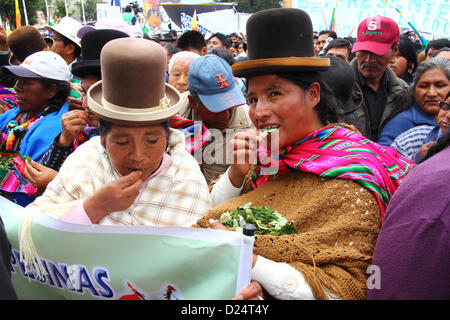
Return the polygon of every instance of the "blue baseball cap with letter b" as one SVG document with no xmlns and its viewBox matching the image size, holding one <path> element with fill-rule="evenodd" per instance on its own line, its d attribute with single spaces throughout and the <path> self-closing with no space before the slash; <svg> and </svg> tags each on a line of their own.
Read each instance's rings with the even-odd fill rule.
<svg viewBox="0 0 450 320">
<path fill-rule="evenodd" d="M 246 100 L 241 90 L 238 86 L 233 76 L 231 66 L 225 60 L 218 56 L 213 54 L 210 54 L 194 59 L 189 66 L 188 81 L 189 91 L 197 95 L 208 110 L 215 113 L 223 111 L 246 103 Z"/>
</svg>

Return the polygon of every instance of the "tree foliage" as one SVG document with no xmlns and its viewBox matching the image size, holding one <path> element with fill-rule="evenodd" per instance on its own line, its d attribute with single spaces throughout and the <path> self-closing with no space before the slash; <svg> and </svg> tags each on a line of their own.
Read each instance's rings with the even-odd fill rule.
<svg viewBox="0 0 450 320">
<path fill-rule="evenodd" d="M 12 30 L 16 28 L 15 0 L 0 0 L 0 16 L 4 25 L 7 17 L 9 19 L 10 25 Z M 25 0 L 28 22 L 29 25 L 33 25 L 37 23 L 36 10 L 42 10 L 45 14 L 46 8 L 45 0 Z M 84 7 L 86 22 L 91 22 L 96 20 L 97 16 L 96 4 L 99 3 L 105 2 L 105 0 L 84 0 Z M 53 15 L 56 22 L 58 17 L 59 18 L 66 16 L 66 10 L 64 0 L 48 0 L 49 6 L 52 5 L 54 14 Z M 68 15 L 82 22 L 81 3 L 80 1 L 67 1 L 68 9 Z M 23 0 L 18 0 L 21 17 L 21 24 L 25 26 L 26 22 L 23 6 Z"/>
<path fill-rule="evenodd" d="M 54 19 L 61 18 L 65 16 L 66 16 L 66 8 L 64 0 L 56 0 L 54 3 Z M 69 13 L 68 11 L 68 15 L 70 15 Z"/>
<path fill-rule="evenodd" d="M 11 29 L 13 29 L 16 27 L 15 0 L 0 0 L 0 15 L 2 19 L 3 25 L 8 17 L 9 18 Z M 25 0 L 28 22 L 31 26 L 37 22 L 36 11 L 39 10 L 46 11 L 45 0 Z M 21 16 L 21 24 L 25 26 L 25 17 L 23 5 L 23 0 L 18 0 L 19 8 Z"/>
<path fill-rule="evenodd" d="M 87 23 L 91 22 L 96 21 L 97 17 L 97 11 L 96 4 L 98 3 L 102 3 L 102 0 L 84 0 L 84 6 L 85 18 Z M 82 11 L 81 1 L 74 4 L 79 8 L 79 12 L 83 12 Z M 81 16 L 80 21 L 83 20 Z"/>
</svg>

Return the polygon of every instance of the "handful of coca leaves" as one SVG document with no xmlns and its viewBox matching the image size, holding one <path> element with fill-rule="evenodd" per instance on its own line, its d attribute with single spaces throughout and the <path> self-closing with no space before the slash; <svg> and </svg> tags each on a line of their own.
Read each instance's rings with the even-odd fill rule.
<svg viewBox="0 0 450 320">
<path fill-rule="evenodd" d="M 0 154 L 0 170 L 3 170 L 10 171 L 14 170 L 14 164 L 18 165 L 16 160 L 15 159 L 16 157 L 20 156 L 18 153 L 6 152 Z M 22 156 L 22 157 L 25 162 L 26 160 L 31 161 L 31 158 L 28 156 Z M 21 160 L 20 158 L 17 159 Z"/>
<path fill-rule="evenodd" d="M 14 159 L 15 155 L 9 155 L 7 156 L 1 156 L 0 159 L 0 169 L 8 170 L 9 171 L 14 169 L 13 157 Z"/>
<path fill-rule="evenodd" d="M 296 234 L 297 232 L 294 227 L 294 221 L 288 222 L 287 219 L 276 211 L 264 206 L 251 206 L 251 201 L 230 212 L 228 211 L 223 213 L 219 219 L 222 224 L 229 227 L 233 230 L 241 232 L 244 224 L 253 224 L 257 227 L 255 233 L 259 235 L 277 235 Z"/>
</svg>

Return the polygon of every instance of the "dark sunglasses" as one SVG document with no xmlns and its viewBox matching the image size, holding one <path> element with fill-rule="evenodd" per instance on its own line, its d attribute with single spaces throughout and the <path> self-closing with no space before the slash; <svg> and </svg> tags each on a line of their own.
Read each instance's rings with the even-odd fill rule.
<svg viewBox="0 0 450 320">
<path fill-rule="evenodd" d="M 55 36 L 57 35 L 52 34 L 51 36 L 50 34 L 50 38 L 55 41 L 63 41 L 65 40 L 61 37 Z"/>
<path fill-rule="evenodd" d="M 449 111 L 450 109 L 450 103 L 449 103 L 445 101 L 441 101 L 439 102 L 439 106 L 442 110 L 447 111 Z"/>
</svg>

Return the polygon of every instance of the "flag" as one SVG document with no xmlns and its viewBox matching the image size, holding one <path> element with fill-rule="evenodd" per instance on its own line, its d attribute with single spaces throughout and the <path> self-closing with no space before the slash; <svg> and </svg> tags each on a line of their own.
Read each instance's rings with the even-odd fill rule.
<svg viewBox="0 0 450 320">
<path fill-rule="evenodd" d="M 337 4 L 337 0 L 336 1 L 335 8 L 333 9 L 330 25 L 329 30 L 332 31 L 336 32 L 336 14 Z"/>
<path fill-rule="evenodd" d="M 248 237 L 238 232 L 197 228 L 171 227 L 87 225 L 67 223 L 44 214 L 39 213 L 34 216 L 31 223 L 32 239 L 38 256 L 33 258 L 39 261 L 44 271 L 43 277 L 39 277 L 27 268 L 22 259 L 19 244 L 19 230 L 27 210 L 0 196 L 0 212 L 11 247 L 11 279 L 18 299 L 31 300 L 41 299 L 50 300 L 74 299 L 79 300 L 220 300 L 233 298 L 250 283 L 250 278 L 253 249 L 253 237 Z"/>
<path fill-rule="evenodd" d="M 15 4 L 16 18 L 16 29 L 21 27 L 21 16 L 19 8 L 18 0 L 15 0 Z"/>
<path fill-rule="evenodd" d="M 198 27 L 197 18 L 196 9 L 194 9 L 194 13 L 193 18 L 191 24 L 191 30 L 198 31 L 199 31 Z"/>
<path fill-rule="evenodd" d="M 398 8 L 394 6 L 394 8 L 399 14 L 402 19 L 407 22 L 407 23 L 413 30 L 419 38 L 420 41 L 422 46 L 422 50 L 423 49 L 427 48 L 428 42 L 420 33 L 415 27 L 413 23 L 412 22 L 407 20 L 403 15 L 403 14 Z"/>
<path fill-rule="evenodd" d="M 8 36 L 9 36 L 9 35 L 11 32 L 9 20 L 10 19 L 6 18 L 5 26 L 5 30 Z"/>
<path fill-rule="evenodd" d="M 353 26 L 348 36 L 350 38 L 354 30 L 354 26 Z"/>
<path fill-rule="evenodd" d="M 48 24 L 49 26 L 53 26 L 55 25 L 54 22 L 53 18 L 52 13 L 49 12 L 48 15 Z"/>
<path fill-rule="evenodd" d="M 120 0 L 111 0 L 111 4 L 109 5 L 114 6 L 122 7 L 121 6 Z"/>
</svg>

